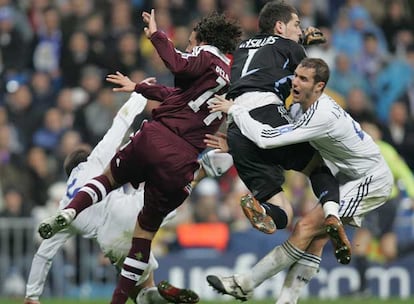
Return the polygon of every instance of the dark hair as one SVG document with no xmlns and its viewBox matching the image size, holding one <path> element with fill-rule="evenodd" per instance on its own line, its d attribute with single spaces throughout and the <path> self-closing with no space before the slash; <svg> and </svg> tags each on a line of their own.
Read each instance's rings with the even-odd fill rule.
<svg viewBox="0 0 414 304">
<path fill-rule="evenodd" d="M 91 150 L 89 146 L 83 145 L 72 152 L 65 158 L 63 166 L 66 174 L 69 177 L 72 171 L 79 163 L 84 162 L 86 161 L 91 152 Z"/>
<path fill-rule="evenodd" d="M 227 20 L 223 14 L 219 14 L 216 12 L 214 12 L 209 15 L 205 17 L 193 28 L 196 33 L 196 40 L 199 42 L 204 42 L 208 44 L 212 45 L 218 48 L 221 52 L 226 53 L 232 52 L 236 47 L 240 39 L 242 32 L 241 27 L 235 23 L 237 22 Z"/>
<path fill-rule="evenodd" d="M 314 78 L 314 82 L 316 83 L 320 82 L 324 82 L 325 84 L 323 88 L 325 88 L 327 83 L 329 79 L 330 73 L 329 67 L 325 61 L 319 58 L 305 58 L 300 62 L 300 66 L 311 69 L 315 69 Z"/>
<path fill-rule="evenodd" d="M 261 10 L 259 14 L 259 21 L 258 19 L 259 27 L 259 33 L 272 34 L 274 33 L 275 22 L 280 21 L 286 24 L 292 19 L 292 14 L 298 15 L 297 11 L 292 5 L 288 4 L 283 1 L 273 1 L 265 4 Z"/>
</svg>

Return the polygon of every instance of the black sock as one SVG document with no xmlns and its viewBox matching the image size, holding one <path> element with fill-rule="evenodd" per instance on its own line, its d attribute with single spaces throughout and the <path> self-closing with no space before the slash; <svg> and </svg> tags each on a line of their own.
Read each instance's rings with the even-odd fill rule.
<svg viewBox="0 0 414 304">
<path fill-rule="evenodd" d="M 326 201 L 331 201 L 335 202 L 339 204 L 339 185 L 337 181 L 333 175 L 328 167 L 324 166 L 317 168 L 311 173 L 309 177 L 313 191 L 315 195 L 323 206 Z"/>
<path fill-rule="evenodd" d="M 286 228 L 288 222 L 288 218 L 286 212 L 278 206 L 266 202 L 260 204 L 265 208 L 267 215 L 269 215 L 273 220 L 277 228 L 278 229 L 282 229 Z"/>
</svg>

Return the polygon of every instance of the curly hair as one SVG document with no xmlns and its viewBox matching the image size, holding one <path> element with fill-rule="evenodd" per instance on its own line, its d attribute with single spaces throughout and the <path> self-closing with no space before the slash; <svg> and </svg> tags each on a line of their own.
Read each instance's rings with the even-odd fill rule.
<svg viewBox="0 0 414 304">
<path fill-rule="evenodd" d="M 216 12 L 214 12 L 209 15 L 201 20 L 193 29 L 196 33 L 196 38 L 197 42 L 203 42 L 216 47 L 223 53 L 229 53 L 235 50 L 237 45 L 240 40 L 242 33 L 241 27 L 234 21 L 227 20 L 224 14 L 219 14 Z"/>
<path fill-rule="evenodd" d="M 261 10 L 259 14 L 259 21 L 258 19 L 260 33 L 267 34 L 273 34 L 273 30 L 277 21 L 281 21 L 284 23 L 288 23 L 292 18 L 292 14 L 298 15 L 297 10 L 290 4 L 286 3 L 282 0 L 283 1 L 272 1 L 265 4 Z"/>
</svg>

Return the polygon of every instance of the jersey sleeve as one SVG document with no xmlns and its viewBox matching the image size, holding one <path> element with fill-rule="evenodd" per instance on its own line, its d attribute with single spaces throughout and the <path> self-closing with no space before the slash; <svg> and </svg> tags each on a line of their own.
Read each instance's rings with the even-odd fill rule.
<svg viewBox="0 0 414 304">
<path fill-rule="evenodd" d="M 140 94 L 134 92 L 125 104 L 120 109 L 117 113 L 110 128 L 104 136 L 102 140 L 97 144 L 88 158 L 88 163 L 101 167 L 102 170 L 108 165 L 122 141 L 127 131 L 132 124 L 136 115 L 140 113 L 144 110 L 147 100 Z"/>
<path fill-rule="evenodd" d="M 163 101 L 169 96 L 179 90 L 178 88 L 174 88 L 161 85 L 149 85 L 145 83 L 140 83 L 142 84 L 137 84 L 135 88 L 135 92 L 140 93 L 146 97 L 147 98 L 152 100 L 156 100 L 161 102 Z"/>
<path fill-rule="evenodd" d="M 197 55 L 191 54 L 183 53 L 175 49 L 173 44 L 162 31 L 156 31 L 151 37 L 151 41 L 157 51 L 159 55 L 170 71 L 174 74 L 185 74 L 189 76 L 196 76 L 203 75 L 206 69 L 210 67 L 211 63 L 206 56 L 205 52 L 201 51 Z"/>
<path fill-rule="evenodd" d="M 264 124 L 252 118 L 246 108 L 234 104 L 230 109 L 229 113 L 243 134 L 261 148 L 268 149 L 292 144 L 302 142 L 310 141 L 319 138 L 326 133 L 326 119 L 318 120 L 314 117 L 315 112 L 310 113 L 306 112 L 299 121 L 294 124 L 288 124 L 273 128 L 269 124 Z"/>
<path fill-rule="evenodd" d="M 42 295 L 47 276 L 52 264 L 52 261 L 57 252 L 73 234 L 70 230 L 66 230 L 58 233 L 49 239 L 43 240 L 34 256 L 31 267 L 28 279 L 26 286 L 26 298 L 34 300 L 38 300 L 41 295 Z"/>
</svg>

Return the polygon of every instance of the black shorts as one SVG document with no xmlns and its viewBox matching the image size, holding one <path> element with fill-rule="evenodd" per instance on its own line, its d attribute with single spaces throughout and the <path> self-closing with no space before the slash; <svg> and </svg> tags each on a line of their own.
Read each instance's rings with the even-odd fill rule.
<svg viewBox="0 0 414 304">
<path fill-rule="evenodd" d="M 243 135 L 235 123 L 231 123 L 227 131 L 228 139 L 229 151 L 233 158 L 235 166 L 241 179 L 257 200 L 264 202 L 276 194 L 282 191 L 282 185 L 284 182 L 284 170 L 289 170 L 302 171 L 310 161 L 316 151 L 309 143 L 302 143 L 270 149 L 262 149 Z M 255 119 L 263 123 L 269 124 L 273 127 L 284 125 L 289 123 L 286 119 L 280 112 L 277 105 L 271 104 L 250 111 L 250 115 Z"/>
</svg>

